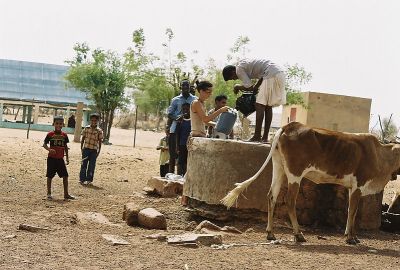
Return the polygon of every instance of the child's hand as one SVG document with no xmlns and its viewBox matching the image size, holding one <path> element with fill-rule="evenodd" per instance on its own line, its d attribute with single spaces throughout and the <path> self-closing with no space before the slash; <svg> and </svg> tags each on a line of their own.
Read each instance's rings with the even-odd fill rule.
<svg viewBox="0 0 400 270">
<path fill-rule="evenodd" d="M 69 158 L 66 158 L 66 165 L 69 165 Z"/>
<path fill-rule="evenodd" d="M 52 155 L 55 155 L 56 153 L 57 152 L 53 149 L 49 149 L 49 153 Z"/>
</svg>

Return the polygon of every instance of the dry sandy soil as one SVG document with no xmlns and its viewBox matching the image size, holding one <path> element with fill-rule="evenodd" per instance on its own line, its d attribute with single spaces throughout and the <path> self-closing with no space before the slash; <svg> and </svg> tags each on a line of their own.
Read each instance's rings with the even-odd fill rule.
<svg viewBox="0 0 400 270">
<path fill-rule="evenodd" d="M 277 228 L 277 236 L 285 241 L 279 245 L 272 245 L 235 247 L 225 250 L 215 250 L 209 247 L 201 247 L 197 249 L 169 246 L 165 243 L 143 238 L 143 236 L 157 232 L 139 228 L 129 227 L 121 220 L 123 205 L 128 202 L 135 202 L 144 206 L 153 207 L 166 215 L 169 228 L 166 234 L 176 234 L 183 233 L 188 225 L 193 220 L 180 204 L 180 199 L 167 199 L 144 196 L 141 191 L 149 177 L 158 173 L 158 153 L 154 148 L 162 134 L 148 132 L 138 132 L 138 148 L 132 148 L 132 138 L 133 132 L 115 129 L 111 141 L 113 145 L 104 147 L 97 164 L 94 187 L 90 188 L 79 186 L 77 177 L 80 163 L 79 144 L 71 143 L 69 172 L 70 176 L 70 192 L 79 198 L 75 201 L 66 202 L 62 201 L 62 180 L 54 178 L 53 193 L 56 199 L 52 201 L 45 200 L 46 186 L 45 180 L 46 152 L 41 146 L 45 133 L 33 131 L 27 140 L 25 131 L 18 130 L 0 129 L 0 269 L 220 269 L 393 269 L 400 269 L 400 236 L 382 232 L 363 232 L 359 234 L 362 244 L 355 246 L 349 246 L 344 243 L 343 231 L 306 229 L 305 232 L 308 242 L 301 245 L 293 243 L 290 230 L 286 228 Z M 226 223 L 242 230 L 253 228 L 251 232 L 240 235 L 228 235 L 223 238 L 224 243 L 256 243 L 265 242 L 264 228 L 266 224 L 243 221 Z M 74 224 L 73 219 L 74 213 L 92 211 L 102 213 L 112 222 L 121 224 L 121 227 L 92 224 L 86 225 Z M 112 246 L 100 236 L 107 233 L 122 236 L 132 244 L 128 246 Z M 27 223 L 51 228 L 51 231 L 35 233 L 17 230 L 19 223 Z M 399 188 L 399 180 L 389 184 L 384 199 L 388 201 L 395 188 Z M 318 235 L 323 235 L 327 239 L 318 239 Z M 15 238 L 4 238 L 9 235 L 15 235 Z"/>
</svg>

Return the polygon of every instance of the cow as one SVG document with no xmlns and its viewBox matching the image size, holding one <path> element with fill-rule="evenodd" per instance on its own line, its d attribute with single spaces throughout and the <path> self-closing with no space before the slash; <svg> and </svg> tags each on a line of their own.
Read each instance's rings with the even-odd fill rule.
<svg viewBox="0 0 400 270">
<path fill-rule="evenodd" d="M 275 204 L 282 184 L 287 177 L 288 187 L 286 198 L 288 213 L 293 229 L 295 242 L 305 242 L 306 240 L 300 230 L 296 214 L 296 200 L 302 178 L 306 178 L 318 184 L 328 183 L 341 185 L 347 188 L 349 192 L 348 214 L 345 235 L 347 244 L 356 244 L 360 242 L 355 233 L 355 218 L 361 197 L 381 192 L 389 180 L 395 180 L 400 167 L 400 145 L 392 144 L 381 144 L 376 137 L 371 134 L 356 134 L 333 131 L 319 128 L 312 128 L 297 122 L 291 122 L 278 130 L 272 142 L 270 153 L 259 171 L 251 178 L 241 183 L 236 183 L 236 188 L 229 192 L 221 201 L 228 208 L 234 204 L 239 196 L 262 172 L 272 157 L 273 170 L 271 186 L 267 196 L 268 204 L 267 240 L 276 240 L 273 231 L 273 215 Z"/>
</svg>

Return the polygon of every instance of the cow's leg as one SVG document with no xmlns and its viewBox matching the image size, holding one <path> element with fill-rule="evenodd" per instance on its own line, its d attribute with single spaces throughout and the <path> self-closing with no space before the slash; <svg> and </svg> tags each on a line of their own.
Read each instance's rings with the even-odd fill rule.
<svg viewBox="0 0 400 270">
<path fill-rule="evenodd" d="M 306 240 L 300 230 L 300 229 L 297 218 L 296 209 L 296 202 L 299 190 L 299 189 L 301 178 L 300 179 L 296 177 L 290 177 L 288 182 L 288 188 L 286 196 L 286 202 L 288 209 L 288 214 L 290 218 L 292 225 L 294 233 L 295 241 L 298 242 L 306 242 Z"/>
<path fill-rule="evenodd" d="M 346 241 L 346 243 L 351 244 L 355 244 L 359 243 L 359 241 L 355 234 L 355 219 L 357 212 L 361 196 L 361 192 L 359 189 L 355 189 L 349 196 L 349 203 L 348 214 L 346 230 L 345 235 L 347 236 Z"/>
<path fill-rule="evenodd" d="M 267 231 L 267 240 L 276 240 L 276 239 L 273 233 L 273 217 L 276 201 L 280 191 L 281 185 L 285 178 L 285 175 L 280 155 L 276 150 L 272 156 L 273 168 L 272 181 L 270 189 L 267 196 L 268 208 L 268 223 L 266 231 Z"/>
</svg>

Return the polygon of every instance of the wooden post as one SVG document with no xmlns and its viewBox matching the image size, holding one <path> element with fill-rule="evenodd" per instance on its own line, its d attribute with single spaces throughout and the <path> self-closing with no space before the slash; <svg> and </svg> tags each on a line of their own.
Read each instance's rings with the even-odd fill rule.
<svg viewBox="0 0 400 270">
<path fill-rule="evenodd" d="M 137 122 L 138 114 L 137 116 L 138 112 L 138 107 L 136 104 L 135 117 L 134 132 L 134 142 L 133 147 L 137 146 L 136 145 L 136 134 L 137 126 Z"/>
<path fill-rule="evenodd" d="M 74 135 L 74 142 L 80 142 L 80 139 L 82 127 L 83 109 L 84 105 L 83 102 L 78 102 L 77 105 L 76 109 L 76 113 L 75 117 L 76 121 Z"/>
<path fill-rule="evenodd" d="M 23 108 L 22 122 L 25 123 L 26 121 L 27 108 L 28 107 L 24 105 L 22 106 Z"/>
<path fill-rule="evenodd" d="M 3 103 L 0 103 L 0 122 L 3 121 L 3 111 L 4 107 Z"/>
<path fill-rule="evenodd" d="M 37 103 L 35 106 L 34 112 L 33 121 L 34 124 L 38 124 L 39 113 L 40 107 Z"/>
</svg>

